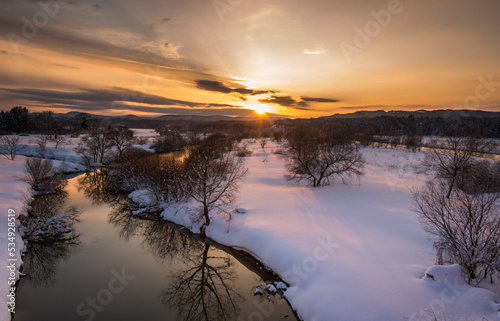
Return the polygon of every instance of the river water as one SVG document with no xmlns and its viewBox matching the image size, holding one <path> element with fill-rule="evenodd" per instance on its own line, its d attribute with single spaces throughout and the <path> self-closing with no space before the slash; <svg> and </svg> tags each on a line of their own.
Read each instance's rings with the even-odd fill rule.
<svg viewBox="0 0 500 321">
<path fill-rule="evenodd" d="M 241 253 L 209 241 L 203 242 L 181 228 L 158 220 L 130 216 L 127 204 L 121 197 L 107 192 L 105 177 L 95 174 L 85 174 L 68 180 L 64 193 L 45 197 L 41 210 L 54 215 L 68 207 L 74 207 L 79 213 L 79 221 L 74 225 L 73 232 L 65 235 L 63 239 L 49 242 L 41 241 L 29 242 L 24 259 L 23 273 L 27 274 L 18 283 L 15 321 L 102 320 L 110 321 L 143 320 L 297 320 L 287 302 L 279 295 L 265 291 L 266 284 L 278 281 L 274 275 L 260 266 L 258 262 Z M 264 294 L 253 295 L 258 287 Z"/>
</svg>

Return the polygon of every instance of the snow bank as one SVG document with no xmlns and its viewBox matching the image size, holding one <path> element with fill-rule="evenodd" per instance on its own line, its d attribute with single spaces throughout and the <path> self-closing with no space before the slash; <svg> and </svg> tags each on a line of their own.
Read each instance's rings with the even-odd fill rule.
<svg viewBox="0 0 500 321">
<path fill-rule="evenodd" d="M 20 254 L 24 247 L 21 237 L 16 233 L 15 243 L 14 247 L 9 244 L 11 241 L 8 236 L 8 217 L 9 209 L 14 210 L 16 218 L 19 214 L 24 206 L 21 195 L 30 195 L 29 190 L 31 186 L 21 180 L 19 176 L 23 173 L 25 157 L 21 156 L 16 157 L 14 161 L 7 159 L 1 155 L 0 162 L 0 182 L 1 186 L 0 193 L 0 223 L 0 243 L 2 247 L 0 251 L 0 278 L 2 282 L 0 286 L 0 320 L 5 321 L 10 320 L 10 313 L 8 309 L 12 307 L 7 305 L 8 296 L 10 288 L 9 281 L 14 281 L 18 279 L 18 271 L 22 263 Z M 16 268 L 13 274 L 14 278 L 11 278 L 10 264 L 14 264 Z M 13 252 L 14 256 L 10 256 L 7 248 L 16 248 Z M 7 261 L 12 258 L 14 261 Z"/>
<path fill-rule="evenodd" d="M 450 265 L 448 266 L 432 266 L 424 272 L 422 279 L 418 281 L 418 286 L 423 295 L 425 295 L 429 301 L 428 305 L 419 307 L 419 311 L 412 315 L 410 320 L 431 320 L 435 317 L 439 320 L 462 320 L 467 317 L 470 320 L 497 320 L 500 315 L 500 302 L 498 297 L 490 291 L 480 288 L 472 287 L 465 282 L 461 275 L 461 267 L 458 265 Z"/>
<path fill-rule="evenodd" d="M 304 320 L 414 320 L 423 311 L 434 308 L 438 318 L 446 315 L 448 321 L 469 315 L 471 320 L 485 318 L 490 321 L 500 320 L 497 303 L 499 299 L 488 291 L 464 286 L 458 298 L 446 302 L 441 312 L 435 300 L 439 299 L 446 280 L 432 267 L 427 273 L 436 273 L 437 280 L 432 283 L 426 279 L 420 279 L 426 268 L 434 263 L 435 251 L 410 208 L 410 187 L 423 185 L 425 178 L 416 176 L 408 165 L 417 162 L 423 155 L 400 150 L 366 148 L 362 151 L 367 161 L 366 172 L 359 185 L 356 178 L 347 186 L 337 182 L 328 187 L 314 188 L 286 182 L 283 176 L 284 171 L 283 162 L 272 153 L 273 146 L 266 147 L 268 162 L 262 162 L 265 156 L 260 146 L 252 144 L 253 154 L 246 161 L 250 173 L 245 179 L 241 189 L 238 205 L 247 209 L 247 214 L 234 214 L 229 231 L 224 218 L 214 219 L 207 229 L 207 235 L 220 243 L 244 250 L 252 254 L 277 273 L 290 285 L 285 295 Z M 448 272 L 457 271 L 457 267 L 450 267 Z"/>
<path fill-rule="evenodd" d="M 9 306 L 7 304 L 8 295 L 10 294 L 10 286 L 9 281 L 17 280 L 19 275 L 18 271 L 22 263 L 20 254 L 24 247 L 22 239 L 17 232 L 18 225 L 16 231 L 15 247 L 10 246 L 11 241 L 8 236 L 8 217 L 9 209 L 14 211 L 17 218 L 24 206 L 24 202 L 28 201 L 31 193 L 29 184 L 22 181 L 21 178 L 24 173 L 24 165 L 27 157 L 20 155 L 37 156 L 36 145 L 36 136 L 23 136 L 21 144 L 27 145 L 26 149 L 13 160 L 8 159 L 0 154 L 0 243 L 3 247 L 0 251 L 0 278 L 3 282 L 0 286 L 0 321 L 5 321 L 10 320 Z M 78 138 L 67 138 L 66 144 L 56 149 L 49 143 L 46 152 L 46 156 L 59 159 L 53 161 L 54 170 L 61 170 L 67 173 L 80 172 L 86 170 L 83 165 L 78 164 L 81 160 L 80 156 L 76 155 L 74 148 L 78 142 Z M 15 267 L 14 277 L 10 280 L 11 274 L 9 267 L 13 263 Z M 13 257 L 9 256 L 8 248 L 15 248 Z M 15 261 L 8 261 L 8 259 L 15 259 Z"/>
<path fill-rule="evenodd" d="M 75 137 L 71 137 L 65 136 L 65 141 L 56 148 L 54 142 L 48 142 L 45 150 L 44 155 L 40 155 L 37 143 L 39 135 L 32 135 L 30 136 L 21 136 L 20 144 L 25 146 L 23 150 L 18 154 L 20 155 L 34 157 L 40 157 L 50 159 L 65 161 L 66 163 L 70 163 L 83 164 L 81 156 L 76 154 L 75 149 L 78 145 L 80 138 Z"/>
</svg>

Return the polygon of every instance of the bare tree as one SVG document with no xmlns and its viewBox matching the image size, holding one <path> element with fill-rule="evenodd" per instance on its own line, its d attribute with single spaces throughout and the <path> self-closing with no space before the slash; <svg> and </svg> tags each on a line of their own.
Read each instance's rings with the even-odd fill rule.
<svg viewBox="0 0 500 321">
<path fill-rule="evenodd" d="M 55 148 L 57 149 L 60 145 L 64 143 L 67 140 L 61 135 L 55 134 L 52 139 L 52 140 L 55 144 Z"/>
<path fill-rule="evenodd" d="M 0 137 L 0 154 L 4 155 L 6 157 L 11 160 L 14 160 L 17 154 L 24 151 L 26 148 L 26 146 L 20 144 L 21 140 L 22 139 L 18 136 L 4 136 Z"/>
<path fill-rule="evenodd" d="M 156 153 L 166 153 L 179 150 L 188 143 L 186 140 L 181 134 L 181 133 L 175 130 L 159 130 L 160 136 L 155 139 L 151 147 Z"/>
<path fill-rule="evenodd" d="M 118 153 L 118 157 L 121 158 L 123 153 L 126 149 L 131 147 L 134 142 L 134 132 L 130 129 L 126 127 L 122 126 L 117 126 L 110 129 L 110 133 L 109 133 L 112 146 L 114 146 Z"/>
<path fill-rule="evenodd" d="M 236 198 L 239 185 L 238 182 L 246 175 L 247 170 L 244 166 L 242 157 L 235 157 L 229 149 L 232 144 L 226 137 L 218 135 L 212 135 L 207 138 L 199 147 L 192 151 L 191 155 L 185 160 L 185 172 L 181 186 L 189 197 L 201 205 L 201 209 L 195 214 L 195 220 L 204 222 L 200 229 L 201 236 L 205 236 L 205 229 L 210 223 L 210 215 L 215 209 L 230 216 L 230 211 L 228 208 Z"/>
<path fill-rule="evenodd" d="M 446 195 L 447 199 L 450 197 L 459 176 L 469 170 L 474 160 L 474 156 L 485 144 L 485 140 L 472 137 L 449 136 L 445 139 L 440 141 L 436 140 L 431 141 L 429 150 L 425 152 L 425 156 L 422 165 L 424 170 L 432 170 L 437 178 L 446 180 L 448 184 L 448 189 Z"/>
<path fill-rule="evenodd" d="M 286 168 L 288 172 L 287 176 L 289 180 L 299 180 L 306 179 L 313 187 L 317 187 L 329 184 L 331 176 L 338 175 L 344 182 L 347 175 L 353 174 L 358 175 L 362 174 L 361 170 L 364 163 L 363 159 L 356 145 L 348 140 L 340 133 L 328 133 L 322 130 L 303 127 L 297 127 L 288 130 L 286 133 L 285 154 L 287 158 Z"/>
<path fill-rule="evenodd" d="M 110 127 L 99 126 L 95 125 L 89 132 L 89 134 L 81 138 L 80 142 L 76 150 L 78 154 L 82 155 L 88 164 L 94 163 L 94 164 L 98 163 L 103 164 L 105 157 L 109 152 L 111 147 L 113 146 L 112 135 L 112 128 Z"/>
<path fill-rule="evenodd" d="M 414 209 L 418 214 L 425 230 L 437 238 L 435 245 L 438 250 L 438 255 L 446 255 L 448 258 L 438 257 L 438 263 L 445 261 L 461 265 L 469 283 L 474 281 L 478 282 L 490 275 L 497 269 L 500 262 L 500 209 L 496 201 L 500 198 L 500 191 L 498 187 L 498 178 L 487 174 L 492 171 L 493 165 L 486 163 L 482 163 L 476 168 L 475 175 L 470 175 L 467 184 L 455 189 L 448 196 L 449 188 L 446 181 L 430 182 L 423 188 L 415 191 L 414 196 Z M 480 276 L 480 271 L 485 274 Z"/>
<path fill-rule="evenodd" d="M 49 136 L 44 134 L 38 136 L 36 143 L 38 147 L 37 149 L 37 153 L 39 157 L 44 158 L 46 153 L 47 143 L 49 140 Z"/>
<path fill-rule="evenodd" d="M 264 154 L 264 158 L 263 162 L 267 162 L 268 161 L 267 158 L 267 150 L 265 148 L 268 142 L 268 140 L 264 138 L 262 138 L 259 142 Z"/>
<path fill-rule="evenodd" d="M 420 151 L 422 144 L 423 137 L 414 132 L 407 134 L 403 139 L 404 143 L 409 151 L 415 152 Z"/>
<path fill-rule="evenodd" d="M 53 169 L 53 164 L 52 160 L 36 158 L 27 158 L 26 160 L 24 172 L 26 173 L 23 179 L 31 185 L 33 190 L 38 191 L 52 191 L 58 189 L 62 186 L 63 182 L 63 175 L 60 173 L 56 173 Z"/>
</svg>

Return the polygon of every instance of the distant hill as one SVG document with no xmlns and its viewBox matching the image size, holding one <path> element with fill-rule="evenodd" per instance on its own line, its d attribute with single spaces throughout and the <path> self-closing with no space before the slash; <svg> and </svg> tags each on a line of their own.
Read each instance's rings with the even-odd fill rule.
<svg viewBox="0 0 500 321">
<path fill-rule="evenodd" d="M 374 111 L 358 111 L 353 113 L 343 114 L 338 113 L 330 116 L 318 117 L 321 119 L 338 119 L 361 118 L 372 118 L 384 116 L 407 117 L 411 115 L 416 118 L 423 118 L 450 117 L 479 118 L 495 118 L 500 117 L 500 112 L 490 112 L 478 110 L 455 110 L 448 109 L 444 110 L 434 110 L 430 111 L 426 110 L 408 111 L 399 110 L 389 111 L 380 110 Z"/>
<path fill-rule="evenodd" d="M 73 112 L 54 114 L 54 118 L 64 120 L 70 120 L 78 118 L 99 119 L 106 123 L 136 128 L 149 128 L 153 129 L 162 126 L 177 126 L 196 123 L 205 123 L 239 121 L 250 121 L 259 119 L 262 116 L 238 116 L 234 117 L 221 115 L 168 115 L 152 116 L 122 115 L 118 116 L 98 115 L 84 112 L 72 111 Z M 281 119 L 289 119 L 285 116 L 276 114 L 266 114 L 266 117 L 274 120 Z"/>
</svg>

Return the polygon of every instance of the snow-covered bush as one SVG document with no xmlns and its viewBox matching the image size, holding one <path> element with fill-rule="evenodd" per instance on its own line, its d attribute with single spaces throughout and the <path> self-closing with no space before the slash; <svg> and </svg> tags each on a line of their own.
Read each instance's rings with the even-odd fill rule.
<svg viewBox="0 0 500 321">
<path fill-rule="evenodd" d="M 500 262 L 500 207 L 497 201 L 500 199 L 500 192 L 491 192 L 485 188 L 480 190 L 482 184 L 476 183 L 474 191 L 466 191 L 458 188 L 454 189 L 448 199 L 447 194 L 449 188 L 446 182 L 428 182 L 426 186 L 414 192 L 415 209 L 426 231 L 436 237 L 436 248 L 438 252 L 438 263 L 456 263 L 461 265 L 468 283 L 478 283 L 489 275 L 494 274 Z"/>
<path fill-rule="evenodd" d="M 32 158 L 27 158 L 25 164 L 25 174 L 23 179 L 30 184 L 33 190 L 38 192 L 42 191 L 44 192 L 57 190 L 61 188 L 64 181 L 62 173 L 55 172 L 53 168 L 53 161 L 48 159 Z"/>
</svg>

